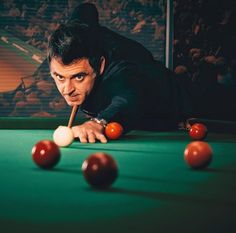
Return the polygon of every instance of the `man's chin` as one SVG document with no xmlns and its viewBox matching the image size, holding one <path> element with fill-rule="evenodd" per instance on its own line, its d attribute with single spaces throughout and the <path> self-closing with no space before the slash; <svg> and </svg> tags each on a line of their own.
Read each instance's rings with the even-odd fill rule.
<svg viewBox="0 0 236 233">
<path fill-rule="evenodd" d="M 66 100 L 67 104 L 70 106 L 81 105 L 82 104 L 81 101 L 72 101 Z"/>
</svg>

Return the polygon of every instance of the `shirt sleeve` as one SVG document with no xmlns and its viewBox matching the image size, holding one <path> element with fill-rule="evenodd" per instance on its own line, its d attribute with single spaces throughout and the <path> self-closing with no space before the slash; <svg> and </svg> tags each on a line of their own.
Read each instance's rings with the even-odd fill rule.
<svg viewBox="0 0 236 233">
<path fill-rule="evenodd" d="M 138 117 L 142 114 L 141 108 L 142 99 L 140 95 L 142 92 L 140 89 L 141 87 L 139 74 L 130 66 L 122 68 L 117 72 L 111 73 L 112 77 L 110 77 L 109 84 L 106 86 L 110 89 L 108 91 L 111 97 L 111 101 L 109 105 L 103 110 L 98 113 L 98 118 L 102 118 L 108 121 L 108 122 L 112 121 L 116 121 L 122 124 L 126 130 L 131 129 L 134 123 Z"/>
</svg>

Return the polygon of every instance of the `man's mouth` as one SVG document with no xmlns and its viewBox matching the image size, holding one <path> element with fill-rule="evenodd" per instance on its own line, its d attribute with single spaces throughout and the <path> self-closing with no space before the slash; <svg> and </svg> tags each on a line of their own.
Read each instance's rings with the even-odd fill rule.
<svg viewBox="0 0 236 233">
<path fill-rule="evenodd" d="M 67 98 L 68 100 L 74 102 L 72 101 L 77 101 L 79 97 L 79 94 L 75 94 L 77 95 L 69 96 Z"/>
</svg>

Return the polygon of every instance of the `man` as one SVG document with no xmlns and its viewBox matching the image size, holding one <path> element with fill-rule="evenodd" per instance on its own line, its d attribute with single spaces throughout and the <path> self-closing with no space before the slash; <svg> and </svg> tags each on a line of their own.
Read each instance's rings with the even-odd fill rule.
<svg viewBox="0 0 236 233">
<path fill-rule="evenodd" d="M 158 62 L 152 61 L 140 63 L 132 62 L 123 59 L 111 60 L 102 45 L 101 35 L 99 29 L 75 22 L 71 22 L 59 27 L 52 35 L 49 42 L 48 57 L 51 75 L 53 78 L 59 91 L 66 101 L 70 106 L 79 105 L 81 110 L 92 118 L 80 126 L 73 126 L 74 136 L 79 138 L 81 142 L 88 142 L 92 143 L 98 140 L 102 142 L 107 142 L 103 133 L 104 127 L 106 122 L 117 121 L 122 124 L 126 132 L 132 129 L 144 126 L 147 120 L 159 119 L 160 122 L 163 119 L 175 123 L 189 115 L 191 111 L 190 98 L 175 78 L 171 72 Z"/>
<path fill-rule="evenodd" d="M 114 121 L 120 122 L 123 126 L 126 132 L 133 129 L 162 128 L 167 129 L 171 127 L 177 128 L 177 123 L 190 117 L 200 117 L 230 119 L 236 120 L 236 110 L 235 101 L 227 108 L 227 101 L 234 100 L 235 94 L 227 90 L 222 92 L 220 86 L 202 86 L 194 85 L 190 82 L 183 82 L 175 77 L 172 72 L 167 69 L 160 63 L 151 59 L 135 59 L 136 56 L 130 55 L 124 53 L 127 43 L 122 44 L 120 40 L 115 39 L 106 44 L 105 36 L 101 27 L 93 26 L 71 20 L 66 24 L 59 27 L 52 35 L 49 42 L 48 57 L 51 75 L 53 78 L 59 91 L 66 101 L 70 106 L 79 105 L 81 110 L 89 116 L 88 121 L 81 125 L 73 127 L 74 136 L 79 138 L 81 142 L 88 142 L 92 143 L 98 140 L 104 143 L 107 141 L 104 132 L 104 127 L 107 122 Z M 112 43 L 115 43 L 119 49 L 112 50 Z M 138 54 L 142 54 L 143 47 Z"/>
</svg>

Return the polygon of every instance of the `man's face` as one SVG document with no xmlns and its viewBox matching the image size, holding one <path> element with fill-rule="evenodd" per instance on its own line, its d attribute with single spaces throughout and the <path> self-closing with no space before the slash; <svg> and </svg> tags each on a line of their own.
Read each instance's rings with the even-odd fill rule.
<svg viewBox="0 0 236 233">
<path fill-rule="evenodd" d="M 58 89 L 61 94 L 65 99 L 68 105 L 72 106 L 77 105 L 81 105 L 84 101 L 91 91 L 94 85 L 96 75 L 93 69 L 90 65 L 88 59 L 82 59 L 76 60 L 72 63 L 68 65 L 64 65 L 59 59 L 52 58 L 50 65 L 50 69 L 51 75 L 55 82 Z"/>
</svg>

